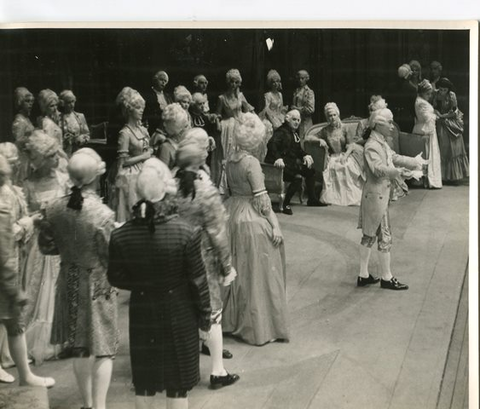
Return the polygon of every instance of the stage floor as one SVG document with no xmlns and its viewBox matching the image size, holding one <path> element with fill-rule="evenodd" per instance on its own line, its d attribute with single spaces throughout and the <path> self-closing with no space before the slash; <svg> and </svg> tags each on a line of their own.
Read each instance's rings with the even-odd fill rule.
<svg viewBox="0 0 480 409">
<path fill-rule="evenodd" d="M 274 343 L 261 347 L 250 346 L 231 338 L 225 338 L 225 345 L 234 355 L 234 359 L 225 361 L 226 369 L 242 376 L 238 384 L 216 391 L 209 391 L 209 357 L 201 356 L 202 381 L 190 394 L 190 409 L 282 409 L 333 408 L 346 409 L 432 409 L 436 407 L 468 260 L 468 186 L 447 186 L 440 190 L 413 189 L 408 196 L 392 204 L 390 211 L 394 240 L 392 255 L 392 273 L 411 287 L 408 291 L 398 292 L 381 289 L 378 285 L 366 288 L 357 288 L 355 284 L 359 267 L 358 249 L 361 233 L 357 228 L 358 207 L 311 208 L 298 204 L 293 206 L 294 216 L 278 215 L 286 241 L 291 339 L 289 343 Z M 114 363 L 114 372 L 108 399 L 110 409 L 133 408 L 134 395 L 130 382 L 127 317 L 128 293 L 122 293 L 120 306 L 121 324 L 121 350 Z M 46 362 L 37 369 L 38 373 L 54 376 L 58 383 L 49 393 L 51 409 L 78 408 L 82 406 L 79 393 L 75 383 L 70 360 Z M 373 250 L 370 273 L 378 274 L 377 254 Z M 158 408 L 166 407 L 164 394 L 158 397 Z"/>
</svg>

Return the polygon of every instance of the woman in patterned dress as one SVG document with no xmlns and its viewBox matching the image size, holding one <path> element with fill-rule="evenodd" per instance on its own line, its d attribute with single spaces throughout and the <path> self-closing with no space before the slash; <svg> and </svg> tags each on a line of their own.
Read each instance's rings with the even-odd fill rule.
<svg viewBox="0 0 480 409">
<path fill-rule="evenodd" d="M 246 342 L 253 345 L 263 345 L 274 340 L 288 340 L 289 336 L 287 320 L 286 273 L 285 252 L 281 230 L 264 184 L 264 177 L 259 161 L 255 155 L 264 137 L 265 127 L 262 121 L 256 115 L 246 113 L 235 128 L 236 150 L 230 155 L 226 169 L 231 195 L 225 203 L 229 219 L 227 228 L 232 256 L 232 264 L 238 273 L 237 279 L 231 284 L 226 295 L 223 317 L 223 330 L 241 338 Z"/>
<path fill-rule="evenodd" d="M 65 90 L 60 93 L 60 105 L 63 110 L 62 114 L 60 116 L 60 126 L 62 130 L 65 150 L 68 156 L 90 141 L 90 133 L 84 114 L 75 111 L 76 97 L 71 90 Z"/>
<path fill-rule="evenodd" d="M 33 132 L 34 127 L 29 117 L 33 106 L 34 100 L 33 94 L 27 89 L 23 87 L 19 87 L 15 89 L 14 94 L 15 105 L 18 111 L 14 118 L 12 125 L 12 135 L 19 152 L 19 168 L 12 181 L 15 186 L 22 186 L 23 182 L 28 176 L 29 165 L 25 151 L 25 145 L 29 136 Z"/>
<path fill-rule="evenodd" d="M 434 97 L 433 106 L 439 119 L 436 123 L 437 133 L 441 158 L 442 181 L 457 182 L 469 175 L 469 163 L 463 139 L 463 114 L 458 108 L 456 95 L 453 89 L 453 85 L 448 78 L 441 78 L 437 83 L 437 91 Z"/>
<path fill-rule="evenodd" d="M 114 214 L 102 201 L 96 192 L 100 176 L 105 172 L 105 164 L 91 148 L 82 148 L 74 153 L 69 162 L 68 169 L 73 186 L 69 195 L 56 199 L 47 206 L 39 237 L 40 250 L 45 254 L 52 255 L 59 254 L 61 259 L 61 269 L 57 285 L 52 333 L 52 344 L 66 345 L 72 351 L 74 371 L 82 397 L 84 408 L 105 409 L 107 393 L 112 373 L 112 357 L 116 354 L 118 343 L 117 314 L 117 290 L 110 285 L 107 279 L 108 249 L 110 235 L 114 227 Z"/>
<path fill-rule="evenodd" d="M 242 82 L 242 78 L 238 69 L 231 69 L 226 73 L 227 91 L 218 97 L 216 112 L 221 119 L 220 126 L 220 142 L 213 155 L 212 162 L 212 178 L 218 187 L 222 195 L 226 194 L 228 189 L 225 172 L 225 163 L 230 154 L 234 149 L 234 127 L 236 121 L 242 113 L 250 112 L 254 112 L 254 107 L 249 104 L 240 89 Z"/>
<path fill-rule="evenodd" d="M 25 309 L 26 322 L 27 326 L 26 335 L 29 353 L 37 364 L 54 357 L 59 353 L 61 348 L 53 346 L 50 341 L 55 303 L 55 287 L 60 268 L 60 258 L 56 256 L 45 256 L 40 251 L 37 240 L 39 232 L 38 226 L 30 242 L 25 264 L 25 286 L 29 299 L 29 303 Z M 40 130 L 35 130 L 29 138 L 26 148 L 32 170 L 30 175 L 24 184 L 24 191 L 30 214 L 37 212 L 43 213 L 48 204 L 57 198 L 65 195 L 68 191 L 68 176 L 58 170 L 60 145 L 57 140 Z"/>
<path fill-rule="evenodd" d="M 110 205 L 116 212 L 116 218 L 118 222 L 124 222 L 130 219 L 133 205 L 139 200 L 136 191 L 136 181 L 144 162 L 151 157 L 153 151 L 150 146 L 150 138 L 147 129 L 142 126 L 141 122 L 145 105 L 145 101 L 137 91 L 129 87 L 124 87 L 117 97 L 116 102 L 121 108 L 126 122 L 119 135 L 117 152 L 118 156 L 116 167 L 117 172 L 115 178 L 115 191 L 112 198 L 114 202 Z"/>
<path fill-rule="evenodd" d="M 188 131 L 177 152 L 177 164 L 179 168 L 174 171 L 176 181 L 178 186 L 177 201 L 179 215 L 191 224 L 202 228 L 202 254 L 207 274 L 212 310 L 212 324 L 208 341 L 204 344 L 203 351 L 210 354 L 212 358 L 212 366 L 210 379 L 211 387 L 216 388 L 233 384 L 240 378 L 237 374 L 229 374 L 224 368 L 222 356 L 231 358 L 232 356 L 229 351 L 223 349 L 223 340 L 221 323 L 223 303 L 221 296 L 221 285 L 228 286 L 237 274 L 231 263 L 231 258 L 226 231 L 227 216 L 218 191 L 211 181 L 205 163 L 208 154 L 209 138 L 204 129 L 194 128 Z"/>
</svg>

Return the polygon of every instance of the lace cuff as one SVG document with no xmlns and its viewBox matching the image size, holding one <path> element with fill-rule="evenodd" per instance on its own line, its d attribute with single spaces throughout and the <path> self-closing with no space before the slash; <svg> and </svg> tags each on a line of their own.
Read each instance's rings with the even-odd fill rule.
<svg viewBox="0 0 480 409">
<path fill-rule="evenodd" d="M 252 205 L 255 210 L 260 214 L 263 216 L 268 216 L 272 208 L 271 207 L 271 203 L 270 199 L 266 190 L 263 190 L 259 192 L 254 192 L 254 196 L 252 199 Z"/>
</svg>

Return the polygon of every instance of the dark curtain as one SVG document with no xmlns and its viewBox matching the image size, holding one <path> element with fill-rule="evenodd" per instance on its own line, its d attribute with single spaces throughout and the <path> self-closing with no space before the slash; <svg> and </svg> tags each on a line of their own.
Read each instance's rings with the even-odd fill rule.
<svg viewBox="0 0 480 409">
<path fill-rule="evenodd" d="M 274 67 L 282 75 L 284 102 L 290 105 L 295 87 L 295 73 L 300 69 L 308 70 L 311 78 L 309 85 L 316 93 L 316 111 L 313 117 L 314 122 L 324 122 L 323 106 L 332 100 L 338 104 L 343 118 L 351 116 L 366 116 L 370 95 L 380 93 L 388 98 L 392 85 L 397 79 L 397 67 L 415 58 L 422 64 L 424 77 L 429 77 L 428 66 L 433 59 L 443 63 L 444 72 L 456 86 L 460 109 L 468 114 L 469 32 L 460 30 L 384 30 L 362 29 L 207 29 L 23 29 L 25 30 L 0 30 L 1 79 L 0 86 L 0 140 L 9 140 L 14 110 L 12 101 L 13 91 L 17 86 L 25 86 L 36 95 L 42 88 L 50 88 L 59 93 L 64 89 L 72 89 L 77 97 L 77 110 L 85 114 L 90 125 L 110 119 L 116 96 L 123 86 L 130 86 L 142 92 L 150 87 L 152 75 L 159 69 L 165 69 L 170 75 L 169 91 L 181 83 L 191 89 L 193 77 L 202 72 L 209 80 L 209 96 L 213 107 L 218 95 L 225 90 L 225 72 L 231 68 L 239 68 L 243 78 L 242 89 L 249 102 L 256 107 L 258 113 L 263 107 L 263 94 L 266 90 L 266 73 Z M 266 38 L 274 39 L 273 48 L 269 51 L 266 45 Z M 31 119 L 39 114 L 36 104 Z"/>
</svg>

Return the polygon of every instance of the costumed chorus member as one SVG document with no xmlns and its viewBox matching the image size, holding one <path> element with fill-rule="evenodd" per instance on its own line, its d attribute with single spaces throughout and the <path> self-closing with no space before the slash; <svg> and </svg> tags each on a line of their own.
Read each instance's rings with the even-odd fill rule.
<svg viewBox="0 0 480 409">
<path fill-rule="evenodd" d="M 55 310 L 52 331 L 52 344 L 67 345 L 73 357 L 73 369 L 83 401 L 83 408 L 105 409 L 107 395 L 112 373 L 112 359 L 116 353 L 118 344 L 117 313 L 117 290 L 109 284 L 106 273 L 108 261 L 108 246 L 110 235 L 114 227 L 114 212 L 105 205 L 96 193 L 100 176 L 105 173 L 105 164 L 96 152 L 89 148 L 82 148 L 74 153 L 69 162 L 68 171 L 72 183 L 71 194 L 57 199 L 47 206 L 40 230 L 39 243 L 42 253 L 50 255 L 59 254 L 61 259 L 61 269 L 56 287 Z"/>
<path fill-rule="evenodd" d="M 74 152 L 90 141 L 90 133 L 84 114 L 75 111 L 76 97 L 71 90 L 65 90 L 60 93 L 59 100 L 59 104 L 62 111 L 60 118 L 60 126 L 62 130 L 65 149 L 65 151 L 69 157 L 70 155 Z"/>
<path fill-rule="evenodd" d="M 129 318 L 130 351 L 133 381 L 136 396 L 135 403 L 137 409 L 153 408 L 154 394 L 167 390 L 167 409 L 188 408 L 187 392 L 199 382 L 199 327 L 205 340 L 211 325 L 211 310 L 209 289 L 202 257 L 201 242 L 201 229 L 178 217 L 175 203 L 176 185 L 167 166 L 156 158 L 147 160 L 137 180 L 137 189 L 140 200 L 134 209 L 135 217 L 113 232 L 110 243 L 108 275 L 109 280 L 114 286 L 131 291 Z"/>
<path fill-rule="evenodd" d="M 283 238 L 277 218 L 271 207 L 271 203 L 264 182 L 264 175 L 257 155 L 265 134 L 265 125 L 255 114 L 249 113 L 240 117 L 235 127 L 235 142 L 236 150 L 230 155 L 226 168 L 228 183 L 232 195 L 225 203 L 228 216 L 228 233 L 232 258 L 232 264 L 238 273 L 238 277 L 231 285 L 226 296 L 224 314 L 223 329 L 253 345 L 262 345 L 275 340 L 289 340 L 287 317 L 285 249 L 283 243 Z"/>
</svg>

